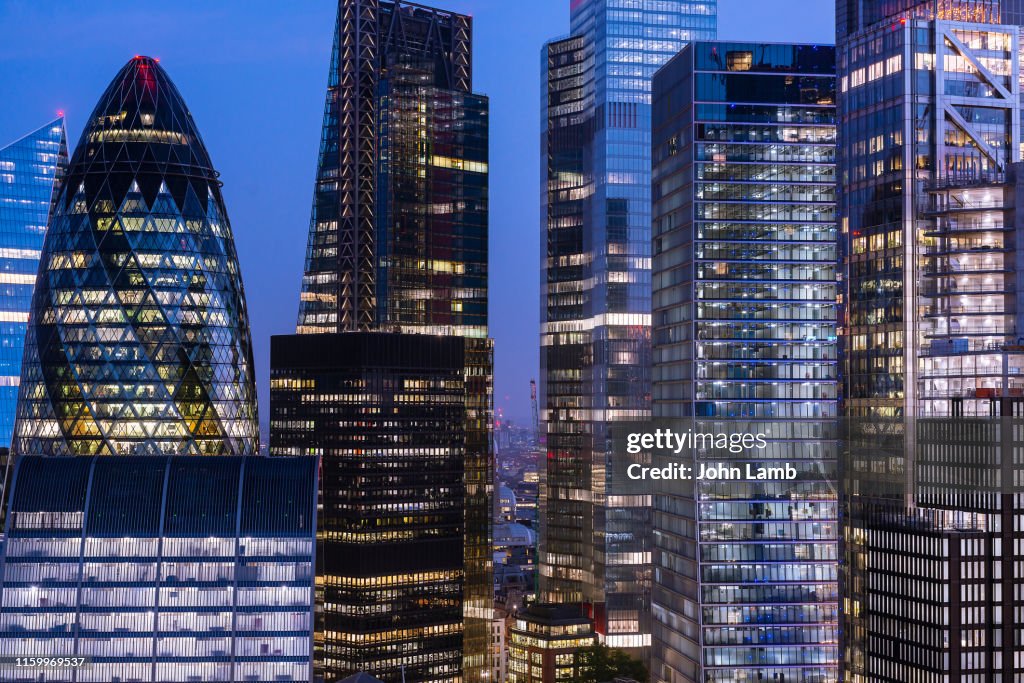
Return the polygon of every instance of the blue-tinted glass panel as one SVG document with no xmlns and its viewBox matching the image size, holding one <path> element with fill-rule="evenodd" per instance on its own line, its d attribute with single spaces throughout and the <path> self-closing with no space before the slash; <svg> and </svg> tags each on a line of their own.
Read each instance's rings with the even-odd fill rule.
<svg viewBox="0 0 1024 683">
<path fill-rule="evenodd" d="M 44 237 L 48 223 L 52 197 L 67 164 L 67 153 L 63 118 L 58 118 L 0 150 L 0 447 L 8 447 L 11 442 L 21 368 L 26 325 Z"/>
</svg>

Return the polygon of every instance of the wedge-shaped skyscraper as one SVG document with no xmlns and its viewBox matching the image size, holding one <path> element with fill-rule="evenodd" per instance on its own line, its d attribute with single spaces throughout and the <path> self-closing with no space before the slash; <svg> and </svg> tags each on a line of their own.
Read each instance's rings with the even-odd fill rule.
<svg viewBox="0 0 1024 683">
<path fill-rule="evenodd" d="M 216 172 L 182 97 L 155 59 L 135 57 L 115 76 L 90 117 L 73 156 L 44 242 L 27 335 L 13 447 L 16 453 L 30 455 L 90 455 L 251 454 L 259 450 L 250 330 L 237 258 Z"/>
<path fill-rule="evenodd" d="M 25 333 L 41 248 L 49 218 L 50 207 L 68 163 L 63 117 L 58 117 L 0 150 L 0 446 L 9 447 L 13 430 Z"/>
<path fill-rule="evenodd" d="M 402 0 L 339 0 L 296 335 L 273 339 L 270 454 L 322 456 L 321 518 L 317 572 L 318 599 L 313 671 L 329 683 L 363 672 L 387 682 L 485 683 L 491 670 L 488 660 L 493 599 L 491 542 L 493 347 L 488 335 L 488 98 L 472 91 L 472 20 L 470 16 Z"/>
</svg>

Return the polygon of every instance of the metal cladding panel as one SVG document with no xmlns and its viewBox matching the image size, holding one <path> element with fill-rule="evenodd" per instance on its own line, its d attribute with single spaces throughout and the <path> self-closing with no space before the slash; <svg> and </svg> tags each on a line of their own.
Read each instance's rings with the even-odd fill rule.
<svg viewBox="0 0 1024 683">
<path fill-rule="evenodd" d="M 166 460 L 162 459 L 135 456 L 116 460 L 103 458 L 95 461 L 90 485 L 85 534 L 90 537 L 124 537 L 133 536 L 156 537 L 160 535 L 161 506 L 166 470 Z"/>
<path fill-rule="evenodd" d="M 68 458 L 21 458 L 16 464 L 12 478 L 15 484 L 10 493 L 10 507 L 12 512 L 82 512 L 85 508 L 86 495 L 91 472 L 91 463 L 90 459 Z"/>
<path fill-rule="evenodd" d="M 205 535 L 232 536 L 236 533 L 238 509 L 238 490 L 240 470 L 243 464 L 238 458 L 204 458 L 196 462 L 177 458 L 171 462 L 168 477 L 164 534 L 170 536 L 201 536 Z"/>
<path fill-rule="evenodd" d="M 240 536 L 313 537 L 316 529 L 316 484 L 319 460 L 312 457 L 297 458 L 263 458 L 246 460 L 242 486 L 243 494 L 240 516 Z"/>
<path fill-rule="evenodd" d="M 42 458 L 23 456 L 16 461 L 11 494 L 12 531 L 18 530 L 17 515 L 21 513 L 85 513 L 85 537 L 203 538 L 266 537 L 314 537 L 316 520 L 316 495 L 319 461 L 317 457 L 285 458 L 245 457 L 202 458 L 181 457 L 157 458 L 140 456 L 117 458 Z M 38 528 L 26 535 L 38 535 Z"/>
<path fill-rule="evenodd" d="M 381 367 L 396 369 L 413 368 L 464 369 L 465 340 L 460 337 L 396 334 L 384 332 L 307 335 L 279 335 L 271 338 L 271 366 L 282 371 L 293 369 L 325 370 L 342 372 Z"/>
</svg>

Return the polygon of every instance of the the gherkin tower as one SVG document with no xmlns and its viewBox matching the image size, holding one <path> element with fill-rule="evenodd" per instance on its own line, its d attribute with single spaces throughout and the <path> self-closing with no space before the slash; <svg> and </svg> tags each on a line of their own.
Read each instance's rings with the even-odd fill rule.
<svg viewBox="0 0 1024 683">
<path fill-rule="evenodd" d="M 169 77 L 153 58 L 136 57 L 123 67 L 106 90 L 89 119 L 75 151 L 45 239 L 26 340 L 13 449 L 23 455 L 252 454 L 258 452 L 258 428 L 250 331 L 238 262 L 217 175 L 187 107 Z"/>
</svg>

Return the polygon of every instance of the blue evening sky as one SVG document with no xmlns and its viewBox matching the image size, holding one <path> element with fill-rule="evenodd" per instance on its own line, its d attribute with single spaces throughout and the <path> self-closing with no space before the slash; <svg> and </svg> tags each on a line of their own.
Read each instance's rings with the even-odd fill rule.
<svg viewBox="0 0 1024 683">
<path fill-rule="evenodd" d="M 72 149 L 98 97 L 121 66 L 136 53 L 159 57 L 189 105 L 224 184 L 224 193 L 239 252 L 255 344 L 261 423 L 268 423 L 269 336 L 294 332 L 336 4 L 330 0 L 283 2 L 279 0 L 176 0 L 172 3 L 146 3 L 123 0 L 0 0 L 0 146 L 45 123 L 60 109 L 66 113 Z M 539 137 L 540 49 L 545 40 L 568 33 L 568 0 L 420 0 L 474 16 L 474 90 L 491 96 L 491 235 L 490 322 L 496 345 L 496 408 L 510 418 L 529 417 L 529 380 L 537 375 L 539 302 Z M 832 43 L 834 39 L 834 8 L 831 0 L 719 0 L 719 36 L 723 39 Z"/>
</svg>

